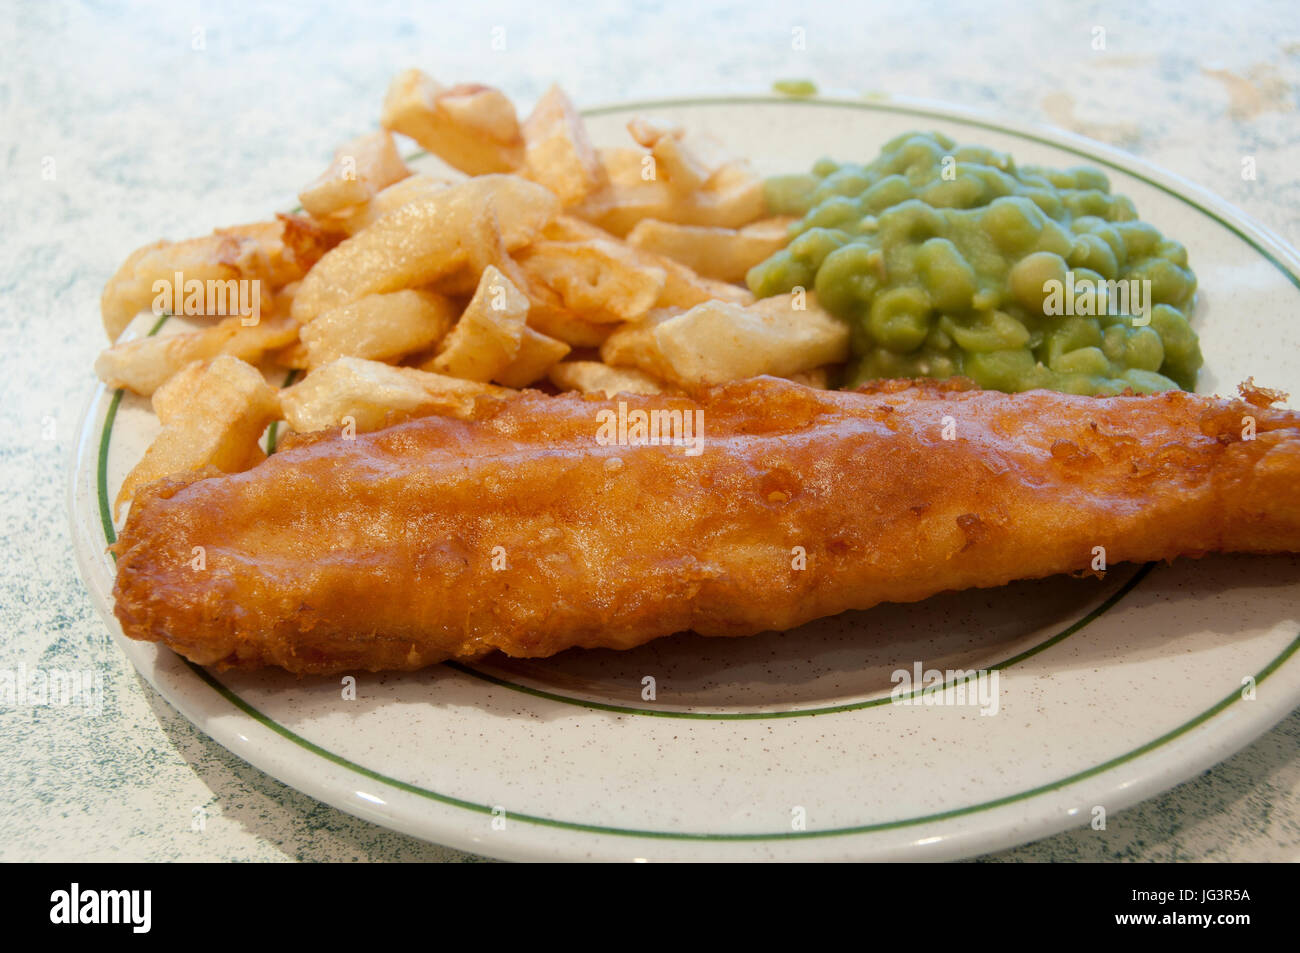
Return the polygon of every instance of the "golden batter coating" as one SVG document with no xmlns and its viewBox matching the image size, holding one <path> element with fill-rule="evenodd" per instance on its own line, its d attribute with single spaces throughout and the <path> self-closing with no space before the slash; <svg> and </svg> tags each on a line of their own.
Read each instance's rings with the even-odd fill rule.
<svg viewBox="0 0 1300 953">
<path fill-rule="evenodd" d="M 574 646 L 627 648 L 686 629 L 713 636 L 744 636 L 886 601 L 909 602 L 940 592 L 1091 569 L 1102 546 L 1108 565 L 1225 551 L 1300 551 L 1300 413 L 1268 407 L 1272 395 L 1246 386 L 1243 401 L 1182 393 L 1096 398 L 1040 391 L 1009 395 L 954 383 L 886 381 L 855 392 L 820 391 L 770 377 L 719 385 L 695 398 L 623 395 L 610 399 L 525 392 L 509 398 L 481 398 L 468 421 L 430 415 L 346 440 L 339 430 L 289 438 L 275 455 L 248 471 L 156 483 L 139 493 L 117 546 L 116 614 L 129 637 L 162 642 L 196 662 L 222 667 L 275 665 L 300 673 L 417 668 L 450 658 L 471 659 L 495 651 L 540 658 Z M 635 422 L 635 412 L 670 409 L 704 422 L 701 447 L 610 444 L 610 417 Z M 203 547 L 204 568 L 194 569 L 195 547 Z"/>
</svg>

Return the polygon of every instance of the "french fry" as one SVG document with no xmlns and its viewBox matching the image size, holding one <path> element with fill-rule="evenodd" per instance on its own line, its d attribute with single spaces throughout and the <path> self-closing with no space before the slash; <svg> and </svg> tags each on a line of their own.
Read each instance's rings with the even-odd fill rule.
<svg viewBox="0 0 1300 953">
<path fill-rule="evenodd" d="M 718 141 L 710 137 L 687 133 L 680 125 L 660 120 L 637 118 L 629 122 L 627 128 L 637 142 L 650 150 L 655 159 L 658 170 L 671 186 L 682 191 L 690 192 L 704 187 L 731 158 Z"/>
<path fill-rule="evenodd" d="M 645 262 L 632 249 L 614 240 L 593 239 L 579 242 L 539 242 L 525 249 L 518 259 L 524 270 L 557 292 L 565 306 L 593 323 L 614 323 L 636 319 L 646 313 L 658 300 L 666 282 L 666 274 L 662 268 Z"/>
<path fill-rule="evenodd" d="M 742 283 L 748 270 L 785 246 L 788 241 L 787 226 L 794 219 L 786 218 L 765 219 L 737 229 L 677 224 L 650 219 L 640 221 L 627 236 L 627 242 L 632 246 L 670 258 L 690 268 L 703 277 L 733 283 Z"/>
<path fill-rule="evenodd" d="M 659 350 L 654 332 L 659 325 L 684 313 L 683 307 L 655 308 L 638 321 L 630 322 L 618 326 L 600 346 L 600 357 L 607 365 L 637 368 L 659 379 L 666 379 L 671 371 Z"/>
<path fill-rule="evenodd" d="M 467 84 L 444 88 L 419 70 L 409 69 L 398 75 L 390 86 L 384 102 L 381 126 L 409 137 L 453 167 L 472 176 L 515 171 L 524 163 L 524 143 L 514 107 L 500 91 L 487 86 Z"/>
<path fill-rule="evenodd" d="M 611 398 L 619 393 L 642 394 L 656 394 L 665 392 L 666 388 L 661 381 L 637 369 L 613 367 L 595 361 L 567 361 L 556 364 L 550 369 L 549 378 L 554 385 L 562 390 L 573 390 L 589 394 L 600 393 Z"/>
<path fill-rule="evenodd" d="M 345 357 L 313 371 L 300 382 L 282 391 L 280 395 L 284 417 L 294 431 L 304 433 L 340 426 L 353 426 L 357 432 L 373 431 L 408 417 L 424 414 L 439 414 L 464 418 L 472 413 L 477 399 L 483 396 L 505 396 L 511 392 L 506 388 L 434 374 L 408 367 L 397 367 L 364 359 Z"/>
<path fill-rule="evenodd" d="M 164 428 L 125 479 L 115 501 L 115 512 L 132 499 L 141 487 L 160 479 L 212 467 L 222 472 L 237 472 L 251 467 L 265 457 L 257 442 L 268 424 L 280 415 L 276 389 L 271 388 L 255 368 L 233 356 L 222 355 L 207 361 L 192 363 L 172 377 L 154 394 L 153 405 Z"/>
<path fill-rule="evenodd" d="M 554 192 L 565 206 L 575 204 L 600 187 L 604 180 L 603 171 L 586 133 L 584 124 L 569 98 L 558 86 L 552 85 L 539 101 L 522 127 L 525 146 L 525 175 Z"/>
<path fill-rule="evenodd" d="M 570 353 L 571 347 L 562 341 L 525 326 L 521 337 L 519 350 L 511 362 L 496 374 L 494 380 L 505 386 L 518 389 L 526 387 L 544 378 L 550 368 Z"/>
<path fill-rule="evenodd" d="M 764 299 L 747 308 L 721 302 L 706 302 L 657 325 L 652 332 L 669 381 L 687 387 L 763 375 L 786 376 L 848 359 L 849 326 L 817 306 L 813 295 L 807 294 L 804 310 L 796 309 L 797 296 L 785 295 Z"/>
<path fill-rule="evenodd" d="M 407 204 L 432 197 L 437 192 L 453 184 L 453 180 L 443 179 L 417 172 L 379 192 L 362 205 L 353 209 L 346 215 L 336 215 L 332 218 L 347 235 L 353 235 L 395 209 Z"/>
<path fill-rule="evenodd" d="M 482 175 L 436 192 L 432 197 L 401 206 L 328 252 L 303 280 L 294 299 L 292 315 L 304 325 L 323 312 L 371 294 L 423 286 L 452 273 L 482 251 L 467 240 L 480 234 L 476 224 L 494 215 L 504 247 L 511 250 L 527 243 L 558 213 L 558 201 L 548 189 L 516 176 Z"/>
<path fill-rule="evenodd" d="M 534 297 L 534 303 L 529 312 L 528 318 L 529 326 L 550 337 L 555 338 L 575 348 L 598 348 L 618 325 L 594 323 L 556 303 L 538 306 Z"/>
<path fill-rule="evenodd" d="M 218 229 L 211 235 L 175 242 L 157 241 L 132 253 L 105 286 L 101 298 L 102 318 L 109 340 L 114 342 L 131 321 L 160 298 L 156 285 L 163 282 L 181 296 L 192 281 L 220 283 L 243 280 L 260 282 L 261 310 L 270 310 L 273 291 L 302 277 L 314 261 L 310 256 L 329 241 L 310 221 L 294 216 L 279 216 L 277 220 Z"/>
<path fill-rule="evenodd" d="M 484 269 L 476 292 L 460 319 L 443 341 L 436 356 L 422 366 L 424 370 L 468 380 L 486 382 L 493 379 L 513 362 L 519 354 L 529 308 L 528 298 L 495 266 L 490 265 Z"/>
<path fill-rule="evenodd" d="M 385 129 L 352 139 L 337 150 L 329 167 L 299 194 L 299 200 L 304 210 L 318 220 L 348 211 L 369 201 L 382 190 L 408 177 L 411 173 L 397 151 L 391 134 Z"/>
<path fill-rule="evenodd" d="M 708 300 L 724 300 L 743 305 L 753 303 L 754 297 L 745 287 L 703 277 L 690 268 L 663 255 L 625 243 L 623 247 L 635 253 L 637 262 L 662 269 L 665 274 L 665 284 L 654 306 L 660 308 L 687 308 Z M 609 233 L 594 224 L 570 215 L 560 215 L 543 229 L 542 237 L 549 240 L 575 242 L 595 240 L 620 241 Z"/>
<path fill-rule="evenodd" d="M 384 361 L 393 360 L 432 346 L 443 339 L 456 322 L 458 308 L 448 297 L 428 291 L 409 289 L 390 293 L 369 295 L 351 303 L 324 312 L 301 330 L 301 339 L 306 349 L 307 367 L 315 368 L 345 356 Z"/>
<path fill-rule="evenodd" d="M 297 338 L 297 325 L 287 318 L 260 322 L 252 327 L 245 327 L 241 316 L 232 316 L 211 327 L 172 335 L 144 337 L 118 344 L 102 352 L 95 362 L 95 373 L 112 389 L 124 388 L 142 396 L 149 396 L 187 365 L 226 354 L 251 364 L 257 363 L 268 352 L 287 346 Z"/>
<path fill-rule="evenodd" d="M 678 190 L 663 179 L 627 182 L 627 172 L 609 173 L 610 184 L 592 194 L 571 209 L 571 214 L 593 223 L 619 237 L 625 236 L 643 219 L 652 219 L 689 225 L 738 228 L 762 217 L 766 210 L 761 181 L 741 160 L 723 165 L 710 179 L 705 187 L 689 192 Z"/>
</svg>

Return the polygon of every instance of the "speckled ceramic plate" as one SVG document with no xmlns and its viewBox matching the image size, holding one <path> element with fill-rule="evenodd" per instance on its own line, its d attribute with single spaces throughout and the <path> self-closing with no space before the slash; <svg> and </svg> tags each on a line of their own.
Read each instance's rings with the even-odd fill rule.
<svg viewBox="0 0 1300 953">
<path fill-rule="evenodd" d="M 222 745 L 288 784 L 365 819 L 444 844 L 502 858 L 694 859 L 952 858 L 1002 848 L 1082 824 L 1123 825 L 1116 811 L 1208 768 L 1269 728 L 1300 702 L 1298 558 L 1215 557 L 1160 566 L 1113 568 L 1104 580 L 1057 578 L 852 613 L 787 632 L 730 641 L 682 635 L 629 652 L 571 652 L 554 659 L 443 666 L 415 674 L 358 675 L 355 701 L 343 700 L 339 679 L 299 679 L 276 672 L 218 675 L 190 665 L 167 650 L 123 639 L 110 611 L 114 566 L 104 549 L 115 533 L 104 506 L 157 429 L 145 401 L 98 388 L 78 441 L 70 498 L 76 549 L 91 596 L 137 669 L 177 708 Z M 1186 243 L 1202 289 L 1194 321 L 1207 356 L 1200 389 L 1227 394 L 1244 378 L 1300 394 L 1300 266 L 1293 251 L 1205 191 L 1088 141 L 916 103 L 735 98 L 618 105 L 587 112 L 597 143 L 624 143 L 623 122 L 647 112 L 712 130 L 768 173 L 804 170 L 821 155 L 864 159 L 898 132 L 923 127 L 1009 151 L 1024 163 L 1101 166 L 1147 220 Z M 999 677 L 995 715 L 969 704 L 891 704 L 892 674 L 919 664 L 926 670 L 987 670 Z"/>
</svg>

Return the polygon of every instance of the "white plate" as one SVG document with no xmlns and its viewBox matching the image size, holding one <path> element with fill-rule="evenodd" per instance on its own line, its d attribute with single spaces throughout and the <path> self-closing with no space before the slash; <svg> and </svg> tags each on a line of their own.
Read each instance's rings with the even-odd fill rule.
<svg viewBox="0 0 1300 953">
<path fill-rule="evenodd" d="M 215 740 L 280 780 L 352 814 L 442 844 L 503 858 L 946 859 L 998 849 L 1093 821 L 1184 780 L 1241 748 L 1300 704 L 1297 557 L 1217 557 L 1146 568 L 1118 566 L 1104 581 L 1058 578 L 848 614 L 789 632 L 731 641 L 680 635 L 630 652 L 571 652 L 552 660 L 443 666 L 415 674 L 358 675 L 358 700 L 342 701 L 339 679 L 297 678 L 276 672 L 216 675 L 190 665 L 166 649 L 124 639 L 110 611 L 113 574 L 99 499 L 110 497 L 157 429 L 145 401 L 98 389 L 79 435 L 71 498 L 76 553 L 91 596 L 130 659 L 166 699 Z M 1206 356 L 1200 391 L 1226 393 L 1252 374 L 1259 384 L 1299 393 L 1300 265 L 1294 252 L 1211 194 L 1094 143 L 918 103 L 732 98 L 617 105 L 587 112 L 598 144 L 623 143 L 625 119 L 649 112 L 712 131 L 767 172 L 806 170 L 819 155 L 864 161 L 901 130 L 932 129 L 1008 151 L 1023 163 L 1101 166 L 1147 221 L 1186 244 L 1202 290 L 1194 319 Z M 919 660 L 928 668 L 999 670 L 999 712 L 984 718 L 974 707 L 890 705 L 891 673 Z M 657 698 L 641 699 L 643 677 L 656 678 Z M 1243 680 L 1252 678 L 1255 697 L 1243 697 Z"/>
</svg>

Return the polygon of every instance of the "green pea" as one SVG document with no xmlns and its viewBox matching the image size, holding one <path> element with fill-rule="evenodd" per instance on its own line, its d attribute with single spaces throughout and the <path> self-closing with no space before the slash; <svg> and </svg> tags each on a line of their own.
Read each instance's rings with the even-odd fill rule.
<svg viewBox="0 0 1300 953">
<path fill-rule="evenodd" d="M 746 275 L 746 284 L 754 295 L 760 298 L 789 293 L 796 287 L 808 287 L 813 284 L 816 270 L 804 262 L 798 261 L 787 249 L 783 249 L 749 270 Z"/>
<path fill-rule="evenodd" d="M 859 207 L 863 210 L 877 213 L 914 197 L 911 185 L 902 175 L 891 175 L 882 178 L 863 192 L 859 201 Z"/>
<path fill-rule="evenodd" d="M 815 227 L 791 241 L 787 249 L 792 258 L 805 264 L 814 271 L 819 268 L 827 255 L 847 242 L 850 236 L 837 230 L 819 227 Z"/>
<path fill-rule="evenodd" d="M 1076 237 L 1068 259 L 1069 265 L 1081 268 L 1088 268 L 1096 272 L 1104 278 L 1116 278 L 1119 268 L 1114 254 L 1108 244 L 1098 236 L 1091 234 L 1084 234 Z"/>
<path fill-rule="evenodd" d="M 849 223 L 857 223 L 861 214 L 856 200 L 845 196 L 832 196 L 813 207 L 808 213 L 801 224 L 805 228 L 836 228 Z"/>
<path fill-rule="evenodd" d="M 1085 166 L 1077 166 L 1070 170 L 1074 176 L 1077 188 L 1097 191 L 1108 194 L 1110 187 L 1107 176 L 1096 168 Z"/>
<path fill-rule="evenodd" d="M 941 311 L 956 311 L 968 308 L 977 289 L 975 271 L 951 241 L 945 238 L 933 238 L 926 241 L 920 248 L 917 259 L 917 270 L 935 308 Z"/>
<path fill-rule="evenodd" d="M 1134 260 L 1145 257 L 1154 251 L 1161 239 L 1159 231 L 1149 224 L 1138 221 L 1132 221 L 1115 224 L 1114 228 L 1124 242 L 1129 260 Z"/>
<path fill-rule="evenodd" d="M 834 314 L 844 317 L 854 316 L 862 308 L 870 305 L 871 299 L 881 286 L 883 278 L 883 262 L 880 250 L 862 242 L 850 242 L 830 252 L 823 260 L 815 280 L 815 289 L 819 304 Z"/>
<path fill-rule="evenodd" d="M 927 204 L 915 199 L 909 199 L 889 209 L 878 217 L 879 225 L 882 232 L 887 232 L 899 242 L 919 242 L 943 233 L 946 224 L 940 213 Z"/>
<path fill-rule="evenodd" d="M 944 316 L 940 322 L 941 328 L 952 337 L 959 347 L 968 352 L 987 352 L 1026 348 L 1031 337 L 1025 325 L 1006 313 L 998 310 L 960 317 Z"/>
<path fill-rule="evenodd" d="M 970 353 L 965 360 L 965 373 L 983 388 L 1015 392 L 1046 386 L 1051 380 L 1051 372 L 1037 362 L 1032 353 L 1026 348 L 999 351 Z"/>
<path fill-rule="evenodd" d="M 1172 380 L 1160 374 L 1140 369 L 1129 369 L 1123 373 L 1122 378 L 1135 393 L 1146 394 L 1178 389 L 1178 385 Z"/>
<path fill-rule="evenodd" d="M 924 292 L 915 287 L 900 287 L 874 296 L 871 306 L 868 324 L 872 336 L 882 347 L 897 353 L 905 353 L 919 347 L 929 332 L 930 301 Z"/>
<path fill-rule="evenodd" d="M 1003 197 L 993 201 L 983 213 L 982 222 L 997 247 L 1005 253 L 1017 253 L 1034 245 L 1043 229 L 1046 219 L 1041 210 L 1029 200 L 1022 197 Z"/>
<path fill-rule="evenodd" d="M 803 215 L 812 207 L 812 195 L 818 181 L 814 176 L 798 174 L 769 177 L 764 183 L 764 196 L 768 212 L 774 215 Z"/>
<path fill-rule="evenodd" d="M 812 168 L 812 174 L 820 178 L 824 178 L 832 174 L 839 169 L 839 164 L 833 160 L 827 157 L 823 157 L 815 162 Z"/>
<path fill-rule="evenodd" d="M 1056 287 L 1062 295 L 1067 276 L 1066 262 L 1061 256 L 1050 252 L 1037 252 L 1026 256 L 1013 265 L 1008 275 L 1008 283 L 1013 299 L 1030 313 L 1044 314 L 1044 305 L 1053 288 L 1048 282 L 1056 282 Z"/>
<path fill-rule="evenodd" d="M 1043 335 L 1043 356 L 1050 367 L 1055 368 L 1059 357 L 1065 353 L 1083 348 L 1096 348 L 1102 343 L 1102 331 L 1097 319 L 1083 316 L 1063 316 L 1053 320 L 1053 326 Z"/>
<path fill-rule="evenodd" d="M 1150 281 L 1150 302 L 1155 303 L 1162 303 L 1181 308 L 1189 302 L 1195 289 L 1194 277 L 1186 270 L 1165 258 L 1148 258 L 1130 269 L 1127 276 L 1131 280 Z"/>
<path fill-rule="evenodd" d="M 1065 374 L 1080 374 L 1095 377 L 1106 376 L 1110 371 L 1110 362 L 1100 347 L 1088 346 L 1067 351 L 1057 356 L 1049 365 L 1053 371 Z"/>
<path fill-rule="evenodd" d="M 977 177 L 963 174 L 951 180 L 942 180 L 933 184 L 920 193 L 919 199 L 936 208 L 972 208 L 985 203 L 987 196 L 987 188 Z"/>
<path fill-rule="evenodd" d="M 1181 267 L 1186 268 L 1188 261 L 1186 248 L 1181 243 L 1164 238 L 1156 247 L 1155 254 Z"/>
</svg>

